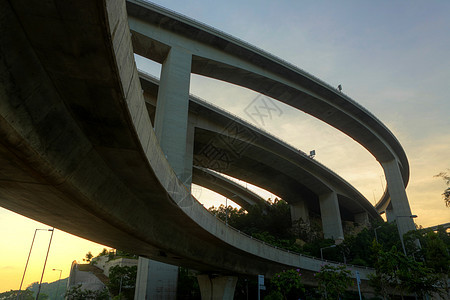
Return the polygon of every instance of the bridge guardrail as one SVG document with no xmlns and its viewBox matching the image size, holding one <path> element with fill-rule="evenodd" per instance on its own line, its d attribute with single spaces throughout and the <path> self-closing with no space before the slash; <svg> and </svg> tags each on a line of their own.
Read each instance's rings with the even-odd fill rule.
<svg viewBox="0 0 450 300">
<path fill-rule="evenodd" d="M 330 260 L 322 259 L 308 255 L 303 254 L 293 251 L 278 247 L 274 245 L 265 242 L 256 238 L 229 225 L 214 214 L 212 212 L 205 208 L 203 204 L 198 201 L 195 197 L 193 197 L 197 202 L 199 204 L 204 207 L 205 211 L 206 210 L 219 221 L 223 223 L 228 228 L 234 230 L 234 231 L 262 244 L 291 254 L 297 255 L 299 256 L 321 261 L 327 263 L 331 263 L 341 265 L 348 267 L 360 268 L 363 269 L 369 270 L 373 270 L 375 269 L 369 267 L 350 264 L 345 264 L 343 263 Z"/>
</svg>

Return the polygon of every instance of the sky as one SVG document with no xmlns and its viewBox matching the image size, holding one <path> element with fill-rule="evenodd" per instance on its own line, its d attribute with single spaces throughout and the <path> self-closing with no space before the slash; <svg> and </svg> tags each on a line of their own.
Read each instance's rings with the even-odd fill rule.
<svg viewBox="0 0 450 300">
<path fill-rule="evenodd" d="M 344 93 L 365 107 L 386 125 L 400 141 L 409 159 L 411 176 L 407 191 L 412 213 L 418 215 L 414 222 L 425 227 L 450 222 L 450 208 L 446 208 L 441 194 L 446 187 L 444 180 L 433 176 L 450 168 L 450 24 L 450 1 L 314 1 L 208 1 L 204 0 L 186 1 L 164 0 L 156 3 L 221 30 L 256 46 L 297 66 L 333 86 L 341 85 Z M 381 197 L 385 184 L 382 169 L 373 157 L 355 141 L 320 121 L 280 103 L 276 103 L 280 113 L 260 121 L 251 119 L 245 110 L 259 96 L 252 91 L 192 74 L 190 92 L 226 109 L 279 137 L 305 152 L 316 150 L 316 159 L 337 173 L 356 187 L 373 203 Z M 51 227 L 0 208 L 0 292 L 19 287 L 35 229 Z M 52 271 L 53 267 L 62 270 L 62 278 L 67 277 L 72 260 L 81 261 L 89 250 L 96 256 L 105 247 L 55 229 L 43 282 L 59 279 L 59 271 Z M 38 230 L 23 286 L 39 281 L 51 232 Z M 203 188 L 193 187 L 193 194 L 207 206 L 225 204 L 225 199 Z M 137 56 L 137 65 L 153 74 L 159 69 Z M 269 193 L 262 193 L 267 197 L 275 197 Z"/>
</svg>

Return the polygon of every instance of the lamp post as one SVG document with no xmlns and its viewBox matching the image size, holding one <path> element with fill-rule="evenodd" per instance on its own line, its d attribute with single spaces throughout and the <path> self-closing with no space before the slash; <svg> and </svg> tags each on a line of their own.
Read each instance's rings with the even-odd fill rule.
<svg viewBox="0 0 450 300">
<path fill-rule="evenodd" d="M 335 248 L 337 246 L 335 245 L 330 245 L 332 246 L 328 246 L 326 247 L 320 248 L 321 260 L 323 260 L 323 249 L 331 248 Z"/>
<path fill-rule="evenodd" d="M 379 226 L 375 228 L 374 227 L 374 231 L 377 244 L 378 242 L 377 234 L 376 230 L 381 228 L 381 226 Z"/>
<path fill-rule="evenodd" d="M 35 230 L 32 241 L 30 249 L 26 263 L 26 264 L 23 275 L 19 289 L 17 296 L 17 300 L 19 299 L 21 292 L 21 288 L 23 284 L 24 279 L 26 272 L 28 264 L 32 250 L 36 234 L 38 230 L 44 230 L 51 231 L 54 229 L 35 229 Z"/>
<path fill-rule="evenodd" d="M 52 233 L 50 239 L 48 248 L 45 260 L 41 277 L 38 290 L 36 296 L 36 300 L 40 299 L 39 298 L 40 290 L 41 290 L 41 286 L 44 274 L 47 261 L 50 248 L 53 236 L 54 230 L 54 228 L 48 230 L 53 232 Z"/>
<path fill-rule="evenodd" d="M 400 231 L 398 219 L 403 217 L 410 218 L 417 218 L 417 215 L 411 215 L 407 216 L 396 216 L 396 219 L 397 227 L 400 238 L 401 243 L 405 257 L 407 255 L 403 239 L 403 236 Z"/>
<path fill-rule="evenodd" d="M 227 202 L 228 198 L 226 198 L 226 224 L 228 227 L 228 207 Z"/>
<path fill-rule="evenodd" d="M 226 224 L 228 227 L 228 207 L 227 203 L 228 199 L 226 196 Z M 233 198 L 238 196 L 235 194 L 233 195 L 229 198 Z"/>
<path fill-rule="evenodd" d="M 58 271 L 60 272 L 58 281 L 57 286 L 57 288 L 55 294 L 55 300 L 57 299 L 59 286 L 60 281 L 62 272 L 62 270 L 58 269 L 51 269 L 54 271 Z"/>
</svg>

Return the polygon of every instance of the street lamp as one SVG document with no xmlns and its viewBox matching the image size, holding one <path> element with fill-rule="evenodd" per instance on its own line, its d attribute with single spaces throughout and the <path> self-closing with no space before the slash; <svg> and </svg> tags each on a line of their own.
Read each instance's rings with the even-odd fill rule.
<svg viewBox="0 0 450 300">
<path fill-rule="evenodd" d="M 376 230 L 381 228 L 381 226 L 379 226 L 375 228 L 374 227 L 374 231 L 377 244 L 378 242 L 377 234 Z"/>
<path fill-rule="evenodd" d="M 227 202 L 228 198 L 226 196 L 226 224 L 228 227 L 228 207 Z"/>
<path fill-rule="evenodd" d="M 24 278 L 26 273 L 27 267 L 29 261 L 33 246 L 36 234 L 38 230 L 42 230 L 53 231 L 53 229 L 35 229 L 35 230 L 32 241 L 29 253 L 26 264 L 23 275 L 19 289 L 17 296 L 17 299 L 19 299 L 21 292 L 21 288 L 23 284 Z"/>
<path fill-rule="evenodd" d="M 52 233 L 50 239 L 48 248 L 45 260 L 41 277 L 38 290 L 36 296 L 36 300 L 40 299 L 39 298 L 40 290 L 41 290 L 41 286 L 44 274 L 47 261 L 50 248 L 53 236 L 54 230 L 54 228 L 48 230 L 53 232 Z"/>
<path fill-rule="evenodd" d="M 60 272 L 58 281 L 57 286 L 57 288 L 55 294 L 55 299 L 57 299 L 59 286 L 60 281 L 62 272 L 62 270 L 58 269 L 51 269 L 54 271 L 58 271 Z"/>
<path fill-rule="evenodd" d="M 228 199 L 226 196 L 226 224 L 228 227 L 228 207 L 227 203 Z M 229 198 L 233 198 L 238 196 L 235 194 L 233 195 Z"/>
<path fill-rule="evenodd" d="M 404 217 L 409 218 L 417 218 L 417 215 L 411 215 L 407 216 L 396 216 L 396 219 L 397 227 L 401 242 L 404 254 L 405 254 L 405 256 L 407 255 L 403 239 L 403 236 L 400 231 L 399 225 L 398 218 Z"/>
<path fill-rule="evenodd" d="M 323 260 L 323 249 L 331 248 L 335 248 L 337 246 L 335 245 L 330 245 L 332 246 L 328 246 L 326 247 L 320 248 L 321 260 Z"/>
</svg>

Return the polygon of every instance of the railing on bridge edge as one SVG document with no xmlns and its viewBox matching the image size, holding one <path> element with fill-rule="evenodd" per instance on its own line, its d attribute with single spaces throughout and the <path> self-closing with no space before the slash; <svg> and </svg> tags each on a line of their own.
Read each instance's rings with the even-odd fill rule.
<svg viewBox="0 0 450 300">
<path fill-rule="evenodd" d="M 348 267 L 360 268 L 369 270 L 373 270 L 375 269 L 369 267 L 343 263 L 330 260 L 322 259 L 308 255 L 303 254 L 293 251 L 278 247 L 271 244 L 258 239 L 229 225 L 221 219 L 219 218 L 209 210 L 201 203 L 194 197 L 191 197 L 197 201 L 197 203 L 204 207 L 205 211 L 206 210 L 219 221 L 229 228 L 247 237 L 264 245 L 292 254 L 297 255 L 301 257 L 304 257 L 325 262 L 341 265 Z"/>
</svg>

